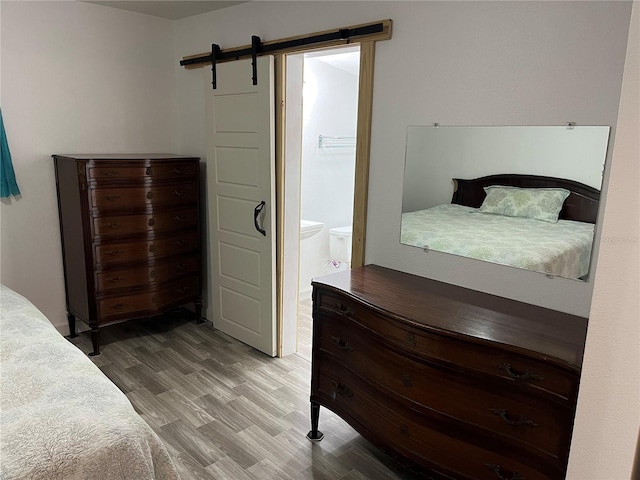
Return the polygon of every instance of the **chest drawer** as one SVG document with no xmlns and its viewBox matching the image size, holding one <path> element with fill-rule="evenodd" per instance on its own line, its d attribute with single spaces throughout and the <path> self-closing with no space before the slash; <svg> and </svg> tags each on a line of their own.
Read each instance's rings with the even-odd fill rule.
<svg viewBox="0 0 640 480">
<path fill-rule="evenodd" d="M 150 232 L 160 232 L 177 230 L 196 226 L 198 223 L 198 213 L 193 209 L 184 209 L 186 210 L 169 211 L 158 213 L 139 215 L 130 215 L 98 217 L 93 220 L 94 231 L 94 235 L 107 237 L 112 236 L 135 235 Z"/>
<path fill-rule="evenodd" d="M 106 297 L 98 301 L 98 308 L 100 318 L 107 321 L 124 317 L 141 316 L 150 314 L 156 311 L 160 311 L 170 305 L 183 303 L 196 296 L 199 290 L 199 281 L 197 277 L 191 277 L 179 281 L 169 286 L 141 293 L 130 295 L 121 295 L 113 297 Z"/>
<path fill-rule="evenodd" d="M 424 329 L 418 329 L 386 317 L 358 302 L 319 289 L 314 307 L 336 318 L 344 318 L 352 321 L 400 349 L 423 358 L 429 358 L 449 366 L 499 378 L 507 382 L 529 388 L 534 392 L 549 393 L 564 402 L 574 400 L 577 395 L 578 374 L 566 368 L 561 368 L 549 363 L 494 347 L 486 347 L 481 344 L 457 339 L 453 337 L 430 332 Z"/>
<path fill-rule="evenodd" d="M 199 268 L 199 260 L 194 256 L 181 256 L 179 257 L 173 257 L 167 261 L 156 264 L 152 266 L 133 268 L 114 270 L 101 271 L 97 273 L 96 289 L 97 293 L 102 293 L 111 291 L 115 289 L 136 287 L 153 284 L 162 284 L 183 276 L 192 275 L 198 272 Z"/>
<path fill-rule="evenodd" d="M 322 316 L 317 316 L 315 321 L 319 324 L 317 339 L 319 343 L 317 353 L 340 365 L 381 390 L 409 408 L 425 411 L 429 410 L 502 436 L 509 442 L 517 442 L 524 448 L 536 448 L 562 460 L 565 456 L 565 433 L 571 425 L 573 413 L 563 406 L 541 401 L 520 391 L 502 387 L 504 382 L 492 382 L 423 361 L 411 358 L 390 349 L 361 327 L 353 325 L 351 321 Z"/>
<path fill-rule="evenodd" d="M 155 163 L 149 166 L 141 165 L 120 165 L 116 162 L 109 164 L 105 164 L 89 167 L 88 172 L 89 179 L 104 181 L 116 181 L 129 180 L 138 181 L 146 179 L 173 180 L 180 178 L 195 178 L 198 171 L 198 164 L 195 162 L 179 162 L 164 164 Z"/>
<path fill-rule="evenodd" d="M 373 437 L 391 448 L 403 451 L 405 455 L 422 464 L 429 465 L 439 471 L 460 479 L 493 480 L 500 478 L 509 479 L 544 480 L 564 478 L 559 470 L 551 465 L 538 462 L 534 465 L 519 459 L 510 452 L 493 451 L 489 448 L 467 442 L 455 436 L 455 431 L 443 428 L 428 415 L 423 415 L 389 401 L 388 397 L 371 388 L 347 370 L 342 370 L 337 366 L 333 367 L 329 362 L 324 362 L 318 372 L 318 394 L 324 404 L 341 415 L 354 419 L 356 423 L 366 425 Z M 371 421 L 371 416 L 375 416 L 375 421 Z"/>
<path fill-rule="evenodd" d="M 91 204 L 94 208 L 103 209 L 143 209 L 156 206 L 178 205 L 196 203 L 198 191 L 195 181 L 167 186 L 149 186 L 142 188 L 96 188 L 91 190 Z"/>
<path fill-rule="evenodd" d="M 107 268 L 117 264 L 137 262 L 144 262 L 173 255 L 177 255 L 198 249 L 200 240 L 196 232 L 188 232 L 183 234 L 174 236 L 151 240 L 119 243 L 106 243 L 95 246 L 95 261 L 96 265 L 103 268 Z"/>
</svg>

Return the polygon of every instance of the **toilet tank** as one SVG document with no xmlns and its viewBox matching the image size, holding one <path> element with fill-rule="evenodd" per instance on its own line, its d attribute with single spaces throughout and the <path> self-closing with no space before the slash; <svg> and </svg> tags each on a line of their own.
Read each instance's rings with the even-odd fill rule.
<svg viewBox="0 0 640 480">
<path fill-rule="evenodd" d="M 348 263 L 352 262 L 351 261 L 352 237 L 352 226 L 345 226 L 341 227 L 330 228 L 330 255 L 332 260 Z"/>
</svg>

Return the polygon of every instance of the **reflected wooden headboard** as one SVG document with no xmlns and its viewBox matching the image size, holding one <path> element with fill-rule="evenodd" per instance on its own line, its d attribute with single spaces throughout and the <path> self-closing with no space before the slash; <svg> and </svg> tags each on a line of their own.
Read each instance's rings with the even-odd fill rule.
<svg viewBox="0 0 640 480">
<path fill-rule="evenodd" d="M 600 191 L 594 188 L 578 182 L 566 179 L 533 175 L 509 174 L 501 174 L 482 177 L 475 179 L 452 179 L 454 184 L 454 191 L 451 203 L 463 205 L 476 208 L 480 207 L 486 195 L 484 187 L 494 185 L 510 186 L 524 188 L 563 188 L 572 192 L 565 201 L 559 217 L 561 219 L 592 223 L 596 223 L 600 197 Z"/>
</svg>

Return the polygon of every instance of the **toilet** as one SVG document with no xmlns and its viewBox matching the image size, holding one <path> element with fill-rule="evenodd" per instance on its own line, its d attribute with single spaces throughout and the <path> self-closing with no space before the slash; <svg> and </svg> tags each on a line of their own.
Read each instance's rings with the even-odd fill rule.
<svg viewBox="0 0 640 480">
<path fill-rule="evenodd" d="M 347 226 L 330 228 L 330 256 L 333 261 L 343 262 L 350 265 L 351 260 L 352 238 L 352 225 Z"/>
</svg>

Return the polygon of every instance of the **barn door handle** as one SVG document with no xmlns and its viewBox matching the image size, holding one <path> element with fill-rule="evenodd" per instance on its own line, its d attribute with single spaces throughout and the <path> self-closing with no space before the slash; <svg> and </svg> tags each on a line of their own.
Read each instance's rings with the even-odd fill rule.
<svg viewBox="0 0 640 480">
<path fill-rule="evenodd" d="M 255 229 L 259 232 L 264 236 L 266 236 L 266 231 L 262 228 L 260 226 L 258 222 L 258 217 L 263 210 L 265 206 L 265 201 L 261 201 L 259 205 L 255 207 L 254 212 L 254 223 Z"/>
</svg>

